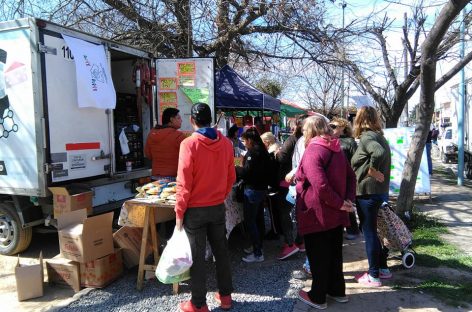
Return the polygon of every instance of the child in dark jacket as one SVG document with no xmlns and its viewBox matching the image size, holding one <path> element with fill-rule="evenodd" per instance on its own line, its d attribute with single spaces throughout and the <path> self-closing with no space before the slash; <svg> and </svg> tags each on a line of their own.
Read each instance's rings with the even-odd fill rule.
<svg viewBox="0 0 472 312">
<path fill-rule="evenodd" d="M 248 263 L 265 261 L 262 252 L 262 236 L 258 228 L 256 220 L 258 215 L 263 208 L 263 204 L 267 194 L 268 186 L 269 154 L 262 141 L 256 128 L 251 127 L 244 132 L 241 137 L 247 151 L 243 159 L 243 167 L 237 167 L 237 173 L 239 178 L 243 179 L 244 183 L 244 224 L 252 242 L 254 252 L 242 258 L 243 261 Z"/>
</svg>

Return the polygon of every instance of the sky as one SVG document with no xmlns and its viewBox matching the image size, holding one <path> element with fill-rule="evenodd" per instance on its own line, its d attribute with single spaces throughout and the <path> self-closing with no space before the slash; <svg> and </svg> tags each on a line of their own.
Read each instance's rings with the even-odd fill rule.
<svg viewBox="0 0 472 312">
<path fill-rule="evenodd" d="M 393 20 L 391 29 L 386 33 L 387 37 L 387 44 L 390 55 L 390 62 L 399 64 L 403 63 L 402 28 L 404 24 L 404 15 L 406 11 L 408 16 L 412 16 L 412 9 L 417 0 L 399 0 L 395 1 L 375 0 L 336 0 L 328 12 L 330 21 L 336 26 L 342 27 L 342 18 L 343 12 L 342 5 L 343 1 L 346 5 L 344 9 L 344 18 L 346 26 L 352 23 L 360 22 L 364 18 L 373 13 L 377 13 L 375 19 L 381 21 L 385 14 L 391 20 Z M 436 17 L 446 1 L 444 0 L 425 0 L 425 5 L 428 17 L 425 28 L 428 29 L 432 26 Z M 303 101 L 297 92 L 290 91 L 282 96 L 290 97 L 293 101 L 303 105 Z M 352 84 L 349 91 L 353 95 L 359 95 Z M 374 50 L 369 51 L 362 47 L 358 47 L 365 53 L 372 55 Z M 344 82 L 348 85 L 348 78 Z M 416 99 L 419 95 L 419 92 L 417 92 Z M 413 102 L 418 101 L 413 98 Z M 377 83 L 382 83 L 382 80 Z"/>
</svg>

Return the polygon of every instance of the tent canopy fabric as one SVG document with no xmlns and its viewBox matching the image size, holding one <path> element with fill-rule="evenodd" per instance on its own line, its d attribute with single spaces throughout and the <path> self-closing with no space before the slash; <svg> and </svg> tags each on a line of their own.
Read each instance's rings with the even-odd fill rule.
<svg viewBox="0 0 472 312">
<path fill-rule="evenodd" d="M 308 114 L 308 109 L 304 109 L 304 108 L 296 104 L 282 98 L 281 103 L 281 107 L 280 109 L 282 114 L 288 117 L 294 117 L 298 115 Z"/>
<path fill-rule="evenodd" d="M 216 108 L 221 109 L 256 110 L 263 110 L 280 111 L 280 100 L 277 99 L 258 90 L 243 78 L 236 73 L 229 65 L 226 65 L 218 71 L 215 78 L 216 82 Z"/>
</svg>

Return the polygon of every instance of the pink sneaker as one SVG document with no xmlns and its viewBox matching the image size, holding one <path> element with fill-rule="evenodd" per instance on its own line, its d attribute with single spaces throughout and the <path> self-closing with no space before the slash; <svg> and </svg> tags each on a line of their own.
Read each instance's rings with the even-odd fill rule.
<svg viewBox="0 0 472 312">
<path fill-rule="evenodd" d="M 300 243 L 302 244 L 296 244 L 296 245 L 298 248 L 300 252 L 306 252 L 305 246 L 304 243 Z"/>
<path fill-rule="evenodd" d="M 392 274 L 390 270 L 388 268 L 386 269 L 380 269 L 379 272 L 379 278 L 382 279 L 388 279 L 392 278 Z"/>
<path fill-rule="evenodd" d="M 378 287 L 382 286 L 382 284 L 379 278 L 375 278 L 371 276 L 366 272 L 366 273 L 361 274 L 356 276 L 355 278 L 358 282 L 359 283 L 365 286 L 372 287 Z"/>
<path fill-rule="evenodd" d="M 220 295 L 219 292 L 216 292 L 214 297 L 217 303 L 220 305 L 221 309 L 226 310 L 227 310 L 231 309 L 232 305 L 232 299 L 231 295 L 223 296 Z"/>
<path fill-rule="evenodd" d="M 323 310 L 327 308 L 327 304 L 326 302 L 321 304 L 316 303 L 312 301 L 311 300 L 308 295 L 308 293 L 302 290 L 300 290 L 298 294 L 298 299 L 308 305 L 314 308 Z"/>
<path fill-rule="evenodd" d="M 281 260 L 285 259 L 299 251 L 299 248 L 294 244 L 291 246 L 286 245 L 288 244 L 284 244 L 284 245 L 281 252 L 278 256 L 278 259 Z"/>
</svg>

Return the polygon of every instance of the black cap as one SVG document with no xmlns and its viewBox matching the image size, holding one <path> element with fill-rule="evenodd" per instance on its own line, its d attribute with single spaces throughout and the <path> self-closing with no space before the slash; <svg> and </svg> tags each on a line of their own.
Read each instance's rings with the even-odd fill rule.
<svg viewBox="0 0 472 312">
<path fill-rule="evenodd" d="M 192 106 L 191 111 L 191 117 L 195 120 L 197 124 L 201 126 L 210 125 L 212 121 L 212 115 L 210 107 L 207 104 L 203 103 L 197 103 Z"/>
</svg>

